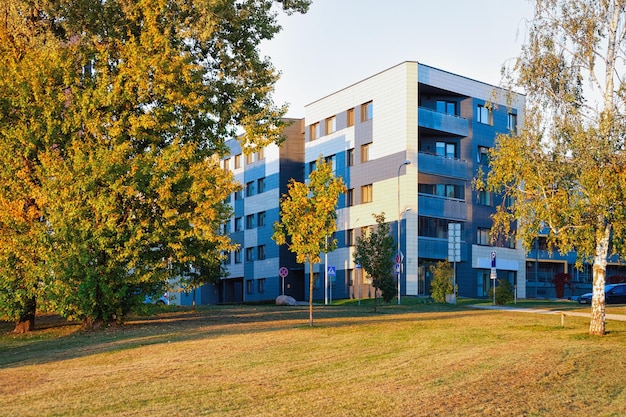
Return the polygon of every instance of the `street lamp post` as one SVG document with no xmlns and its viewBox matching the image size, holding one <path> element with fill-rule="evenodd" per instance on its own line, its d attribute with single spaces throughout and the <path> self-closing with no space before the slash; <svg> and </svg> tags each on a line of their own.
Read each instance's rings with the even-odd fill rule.
<svg viewBox="0 0 626 417">
<path fill-rule="evenodd" d="M 400 200 L 400 171 L 403 166 L 411 164 L 411 161 L 407 159 L 398 167 L 397 178 L 397 207 L 398 211 L 397 230 L 397 260 L 400 265 L 397 271 L 397 296 L 398 304 L 401 304 L 401 296 L 400 292 L 401 288 L 400 277 L 401 277 L 402 259 L 400 248 L 401 233 L 401 229 L 400 225 L 401 221 Z"/>
</svg>

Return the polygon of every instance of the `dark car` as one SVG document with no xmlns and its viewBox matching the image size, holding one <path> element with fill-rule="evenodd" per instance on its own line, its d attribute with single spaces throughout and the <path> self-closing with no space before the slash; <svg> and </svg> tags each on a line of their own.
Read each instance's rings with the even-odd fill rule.
<svg viewBox="0 0 626 417">
<path fill-rule="evenodd" d="M 619 284 L 611 284 L 605 286 L 605 300 L 606 304 L 621 304 L 626 303 L 626 283 Z M 587 293 L 582 295 L 578 299 L 579 303 L 584 304 L 590 304 L 592 299 L 592 293 Z"/>
</svg>

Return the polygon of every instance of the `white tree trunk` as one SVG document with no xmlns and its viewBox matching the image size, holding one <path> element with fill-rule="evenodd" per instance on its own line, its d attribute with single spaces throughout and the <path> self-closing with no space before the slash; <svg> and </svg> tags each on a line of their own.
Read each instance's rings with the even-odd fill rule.
<svg viewBox="0 0 626 417">
<path fill-rule="evenodd" d="M 609 242 L 611 231 L 610 225 L 606 225 L 604 229 L 603 235 L 597 243 L 595 256 L 593 266 L 593 291 L 591 311 L 591 316 L 589 333 L 592 335 L 605 335 L 605 293 L 606 269 L 609 246 Z"/>
</svg>

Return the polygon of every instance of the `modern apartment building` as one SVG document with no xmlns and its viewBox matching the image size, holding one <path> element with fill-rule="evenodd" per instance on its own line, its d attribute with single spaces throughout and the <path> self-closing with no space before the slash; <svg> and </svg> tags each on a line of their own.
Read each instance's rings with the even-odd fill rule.
<svg viewBox="0 0 626 417">
<path fill-rule="evenodd" d="M 401 266 L 399 275 L 401 296 L 429 295 L 430 265 L 448 258 L 448 230 L 451 224 L 459 224 L 460 230 L 460 261 L 455 264 L 460 296 L 486 297 L 491 284 L 492 257 L 495 253 L 497 277 L 508 279 L 517 287 L 517 297 L 525 298 L 525 254 L 512 240 L 491 245 L 489 234 L 492 222 L 490 217 L 499 201 L 496 195 L 472 190 L 472 180 L 480 168 L 488 169 L 487 150 L 493 146 L 498 133 L 506 133 L 523 121 L 523 96 L 510 94 L 490 85 L 415 62 L 405 62 L 309 104 L 305 110 L 305 161 L 307 174 L 319 154 L 334 162 L 337 174 L 344 178 L 350 190 L 340 203 L 337 237 L 341 246 L 328 256 L 328 264 L 319 267 L 319 281 L 330 265 L 336 270 L 333 293 L 336 298 L 354 297 L 360 281 L 351 256 L 356 236 L 375 223 L 372 214 L 384 212 L 395 233 L 400 232 Z"/>
<path fill-rule="evenodd" d="M 226 264 L 229 275 L 218 284 L 219 302 L 254 302 L 274 299 L 280 294 L 290 295 L 302 301 L 305 296 L 303 266 L 295 263 L 295 257 L 286 246 L 278 246 L 271 238 L 273 231 L 273 225 L 279 218 L 279 201 L 281 196 L 287 192 L 287 185 L 292 178 L 298 181 L 304 181 L 304 119 L 290 119 L 290 125 L 283 131 L 286 139 L 281 147 L 271 145 L 256 153 L 244 155 L 238 141 L 234 139 L 227 143 L 231 151 L 230 157 L 223 160 L 224 168 L 232 171 L 236 180 L 243 185 L 243 190 L 230 196 L 235 215 L 225 227 L 230 231 L 232 240 L 240 245 L 240 249 L 229 254 Z M 288 273 L 284 278 L 278 274 L 281 268 Z"/>
<path fill-rule="evenodd" d="M 352 259 L 356 238 L 376 223 L 373 214 L 384 212 L 396 239 L 399 231 L 400 261 L 397 267 L 401 296 L 429 295 L 430 274 L 429 265 L 448 258 L 449 228 L 459 228 L 456 269 L 457 284 L 460 296 L 487 297 L 493 273 L 517 286 L 517 298 L 526 297 L 526 255 L 513 241 L 501 241 L 492 246 L 489 233 L 498 196 L 472 189 L 472 181 L 479 169 L 488 170 L 488 149 L 494 145 L 497 134 L 510 131 L 523 121 L 523 96 L 510 94 L 490 85 L 415 62 L 404 62 L 307 105 L 304 120 L 294 121 L 284 148 L 268 147 L 263 153 L 246 159 L 235 141 L 230 142 L 232 154 L 224 163 L 244 186 L 243 194 L 233 196 L 235 215 L 229 227 L 234 240 L 241 244 L 241 250 L 233 254 L 226 265 L 231 275 L 220 284 L 221 301 L 252 301 L 273 299 L 283 292 L 283 281 L 279 275 L 281 266 L 287 269 L 285 293 L 302 300 L 308 298 L 308 266 L 298 265 L 286 247 L 277 247 L 271 239 L 273 221 L 278 219 L 280 199 L 291 177 L 301 181 L 306 178 L 320 155 L 333 164 L 336 175 L 343 177 L 349 191 L 340 198 L 338 213 L 338 249 L 326 256 L 324 263 L 315 266 L 315 299 L 325 299 L 324 286 L 333 299 L 374 296 L 368 280 Z M 491 267 L 495 255 L 496 269 Z"/>
</svg>

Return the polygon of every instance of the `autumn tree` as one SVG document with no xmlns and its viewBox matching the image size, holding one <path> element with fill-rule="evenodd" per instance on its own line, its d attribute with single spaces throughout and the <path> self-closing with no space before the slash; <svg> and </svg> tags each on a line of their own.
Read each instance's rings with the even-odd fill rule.
<svg viewBox="0 0 626 417">
<path fill-rule="evenodd" d="M 625 81 L 626 43 L 626 2 L 617 0 L 536 0 L 535 14 L 528 28 L 528 39 L 507 78 L 509 88 L 522 88 L 526 95 L 525 121 L 521 130 L 499 137 L 491 156 L 491 167 L 486 184 L 489 189 L 503 193 L 511 205 L 499 207 L 495 218 L 496 232 L 510 233 L 513 223 L 517 221 L 517 236 L 523 240 L 527 249 L 540 232 L 547 230 L 550 247 L 563 253 L 574 250 L 578 253 L 578 267 L 584 262 L 593 262 L 593 292 L 590 334 L 605 335 L 605 299 L 604 292 L 606 267 L 609 257 L 626 255 L 624 240 L 626 236 L 626 143 L 626 87 Z"/>
<path fill-rule="evenodd" d="M 373 215 L 377 225 L 375 228 L 364 235 L 357 237 L 353 259 L 356 264 L 360 264 L 363 270 L 365 270 L 372 280 L 372 285 L 375 289 L 374 294 L 374 311 L 377 312 L 378 300 L 378 292 L 380 292 L 384 302 L 388 303 L 397 295 L 397 291 L 394 281 L 393 271 L 395 244 L 394 240 L 390 233 L 390 224 L 385 222 L 385 214 L 383 213 Z"/>
<path fill-rule="evenodd" d="M 289 12 L 305 12 L 310 0 L 187 1 L 183 0 L 53 0 L 42 2 L 16 0 L 0 4 L 0 181 L 0 246 L 0 315 L 20 322 L 20 308 L 5 303 L 16 289 L 22 295 L 11 299 L 28 309 L 33 298 L 41 297 L 48 307 L 68 317 L 80 319 L 88 325 L 122 319 L 144 296 L 159 293 L 172 271 L 195 272 L 194 282 L 215 280 L 221 253 L 234 247 L 220 227 L 231 214 L 225 200 L 238 186 L 231 175 L 220 167 L 220 157 L 228 151 L 223 141 L 234 136 L 240 126 L 247 133 L 238 137 L 247 153 L 271 143 L 280 143 L 285 106 L 274 106 L 271 94 L 277 75 L 269 60 L 258 55 L 259 42 L 272 38 L 278 30 L 275 5 Z"/>
<path fill-rule="evenodd" d="M 315 168 L 309 175 L 307 182 L 303 183 L 292 179 L 288 185 L 288 192 L 281 197 L 280 204 L 280 220 L 274 224 L 274 233 L 272 237 L 278 245 L 287 244 L 291 252 L 295 253 L 297 262 L 309 264 L 309 324 L 313 327 L 313 296 L 314 282 L 313 273 L 314 265 L 321 261 L 320 254 L 332 252 L 337 246 L 337 240 L 329 238 L 337 230 L 336 220 L 337 216 L 336 209 L 339 196 L 347 190 L 341 177 L 335 177 L 331 164 L 327 162 L 320 156 L 316 162 Z"/>
</svg>

